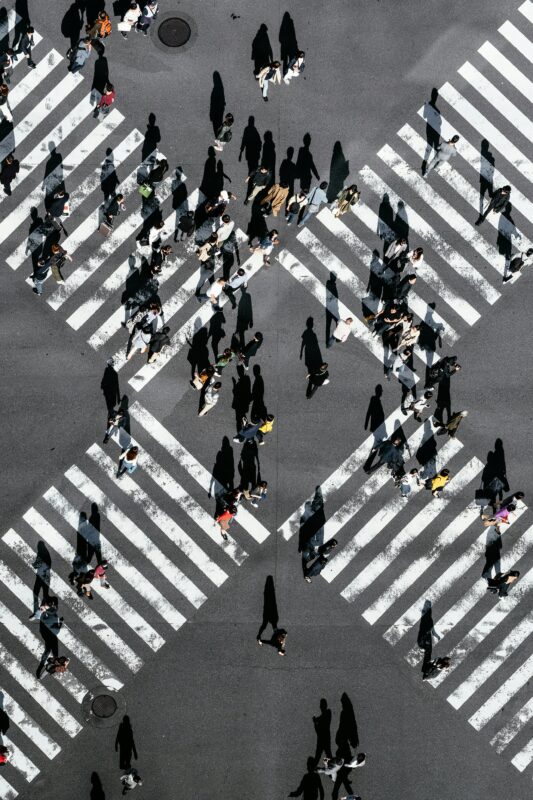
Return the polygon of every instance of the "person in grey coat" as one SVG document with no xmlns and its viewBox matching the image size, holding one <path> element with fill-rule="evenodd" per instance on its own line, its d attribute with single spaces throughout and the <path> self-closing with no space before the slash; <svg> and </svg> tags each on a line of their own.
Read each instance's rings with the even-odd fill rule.
<svg viewBox="0 0 533 800">
<path fill-rule="evenodd" d="M 441 143 L 438 147 L 435 155 L 428 164 L 424 176 L 425 179 L 433 169 L 439 164 L 444 162 L 448 162 L 451 158 L 457 154 L 456 144 L 459 140 L 460 136 L 456 134 L 449 140 Z"/>
<path fill-rule="evenodd" d="M 318 212 L 322 204 L 327 202 L 327 196 L 326 191 L 328 187 L 328 183 L 325 180 L 309 192 L 307 196 L 307 203 L 303 215 L 298 223 L 298 227 L 303 226 L 310 217 Z"/>
<path fill-rule="evenodd" d="M 72 73 L 80 71 L 85 65 L 90 55 L 92 48 L 91 37 L 87 37 L 80 40 L 77 45 L 72 55 L 72 59 L 68 69 Z"/>
</svg>

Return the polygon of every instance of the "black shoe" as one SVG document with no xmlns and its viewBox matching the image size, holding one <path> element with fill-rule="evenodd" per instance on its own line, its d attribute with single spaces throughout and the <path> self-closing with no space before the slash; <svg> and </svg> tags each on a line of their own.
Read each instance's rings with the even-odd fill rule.
<svg viewBox="0 0 533 800">
<path fill-rule="evenodd" d="M 263 97 L 263 100 L 266 102 L 268 102 L 268 97 Z"/>
<path fill-rule="evenodd" d="M 110 436 L 106 434 L 103 440 L 103 444 L 107 444 L 107 441 L 108 443 Z"/>
</svg>

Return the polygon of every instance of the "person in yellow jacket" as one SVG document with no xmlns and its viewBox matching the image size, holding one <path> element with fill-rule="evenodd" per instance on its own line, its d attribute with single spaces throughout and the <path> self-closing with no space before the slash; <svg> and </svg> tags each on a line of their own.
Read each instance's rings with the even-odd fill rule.
<svg viewBox="0 0 533 800">
<path fill-rule="evenodd" d="M 271 186 L 267 193 L 261 201 L 260 205 L 263 206 L 270 203 L 273 215 L 277 217 L 281 209 L 284 205 L 288 196 L 289 188 L 288 184 L 284 182 L 276 183 Z"/>
<path fill-rule="evenodd" d="M 451 477 L 448 469 L 442 469 L 430 482 L 430 487 L 433 497 L 440 497 L 441 494 L 444 488 L 451 479 Z"/>
<path fill-rule="evenodd" d="M 274 424 L 275 418 L 273 414 L 268 414 L 265 421 L 259 428 L 257 432 L 258 445 L 264 445 L 264 437 L 272 431 Z"/>
</svg>

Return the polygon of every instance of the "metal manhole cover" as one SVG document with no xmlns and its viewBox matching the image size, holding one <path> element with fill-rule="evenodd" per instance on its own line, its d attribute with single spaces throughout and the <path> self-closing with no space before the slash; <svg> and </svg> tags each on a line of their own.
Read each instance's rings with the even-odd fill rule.
<svg viewBox="0 0 533 800">
<path fill-rule="evenodd" d="M 116 711 L 118 706 L 115 698 L 109 695 L 98 695 L 92 702 L 91 709 L 93 714 L 97 717 L 102 718 L 110 718 Z"/>
<path fill-rule="evenodd" d="M 186 44 L 191 35 L 191 27 L 184 19 L 177 17 L 171 17 L 164 20 L 160 25 L 158 29 L 158 34 L 159 38 L 163 44 L 169 47 L 180 47 Z"/>
</svg>

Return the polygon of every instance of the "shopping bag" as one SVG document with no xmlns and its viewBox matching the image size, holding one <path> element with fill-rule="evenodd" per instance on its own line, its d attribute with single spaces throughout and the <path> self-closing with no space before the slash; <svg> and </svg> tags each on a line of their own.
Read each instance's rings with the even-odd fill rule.
<svg viewBox="0 0 533 800">
<path fill-rule="evenodd" d="M 150 197 L 151 196 L 153 192 L 153 188 L 149 185 L 145 183 L 143 183 L 139 188 L 139 192 L 145 199 Z"/>
</svg>

